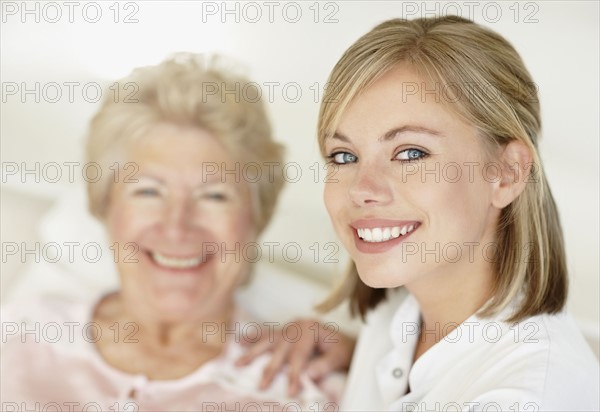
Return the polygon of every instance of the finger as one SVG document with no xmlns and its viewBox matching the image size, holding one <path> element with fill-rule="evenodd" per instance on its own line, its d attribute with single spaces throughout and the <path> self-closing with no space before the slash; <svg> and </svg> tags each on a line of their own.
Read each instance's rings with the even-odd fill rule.
<svg viewBox="0 0 600 412">
<path fill-rule="evenodd" d="M 264 338 L 262 337 L 258 339 L 252 339 L 242 334 L 239 339 L 239 343 L 244 347 L 250 347 L 254 345 L 258 344 L 264 340 Z"/>
<path fill-rule="evenodd" d="M 288 396 L 290 397 L 294 397 L 298 395 L 301 389 L 301 385 L 300 380 L 298 375 L 288 375 L 289 380 L 288 387 Z"/>
<path fill-rule="evenodd" d="M 264 353 L 268 352 L 275 345 L 276 341 L 267 339 L 266 340 L 262 340 L 251 347 L 239 358 L 236 360 L 235 365 L 238 366 L 244 366 L 250 363 L 256 358 Z"/>
<path fill-rule="evenodd" d="M 321 379 L 325 376 L 341 368 L 338 360 L 336 363 L 336 359 L 331 356 L 327 355 L 323 355 L 319 357 L 314 359 L 309 362 L 306 368 L 306 373 L 313 381 L 317 381 Z"/>
<path fill-rule="evenodd" d="M 340 333 L 335 337 L 335 341 L 328 342 L 324 341 L 320 341 L 320 351 L 326 359 L 328 359 L 331 364 L 332 370 L 344 369 L 345 370 L 349 368 L 352 358 L 354 350 L 356 344 L 356 340 L 346 335 Z"/>
<path fill-rule="evenodd" d="M 299 392 L 301 388 L 300 375 L 303 371 L 313 353 L 315 344 L 312 339 L 309 338 L 297 343 L 292 349 L 289 357 L 288 382 L 289 382 L 288 391 L 289 396 L 296 396 Z"/>
<path fill-rule="evenodd" d="M 330 346 L 318 357 L 312 360 L 305 369 L 309 377 L 314 380 L 318 380 L 332 372 L 340 370 L 347 370 L 350 366 L 356 341 L 355 340 L 344 335 L 341 335 L 340 341 L 336 347 Z"/>
<path fill-rule="evenodd" d="M 275 348 L 271 359 L 268 365 L 265 367 L 261 381 L 259 385 L 259 389 L 263 390 L 269 387 L 273 380 L 275 376 L 280 370 L 282 366 L 287 358 L 290 346 L 287 342 L 281 341 Z"/>
<path fill-rule="evenodd" d="M 255 329 L 249 328 L 252 332 L 257 331 L 254 333 L 241 333 L 239 337 L 240 338 L 240 342 L 242 346 L 251 346 L 272 338 L 272 334 L 268 333 L 267 329 L 261 326 L 260 328 Z"/>
</svg>

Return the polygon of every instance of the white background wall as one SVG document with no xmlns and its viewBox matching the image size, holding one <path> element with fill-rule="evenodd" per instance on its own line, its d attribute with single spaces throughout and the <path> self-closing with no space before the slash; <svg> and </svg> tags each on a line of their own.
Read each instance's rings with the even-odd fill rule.
<svg viewBox="0 0 600 412">
<path fill-rule="evenodd" d="M 598 237 L 599 233 L 599 119 L 599 3 L 595 1 L 499 2 L 374 2 L 358 1 L 314 2 L 196 2 L 192 1 L 168 2 L 155 1 L 75 3 L 72 7 L 62 2 L 2 2 L 1 57 L 2 104 L 1 123 L 2 191 L 25 190 L 31 193 L 57 193 L 69 184 L 65 171 L 61 182 L 36 181 L 29 175 L 22 184 L 20 174 L 7 176 L 9 161 L 32 168 L 39 162 L 41 169 L 50 162 L 79 162 L 87 122 L 96 108 L 94 87 L 81 90 L 92 81 L 104 86 L 127 74 L 133 67 L 157 63 L 175 51 L 218 52 L 245 63 L 249 76 L 264 87 L 277 138 L 288 147 L 287 160 L 299 163 L 303 174 L 299 182 L 286 186 L 276 217 L 264 237 L 265 241 L 296 242 L 302 245 L 303 256 L 298 267 L 308 267 L 307 274 L 326 279 L 343 265 L 322 262 L 327 242 L 336 241 L 322 203 L 322 177 L 315 182 L 314 170 L 308 168 L 320 159 L 314 137 L 319 98 L 314 94 L 324 86 L 328 73 L 342 53 L 355 39 L 383 20 L 394 17 L 415 17 L 430 14 L 460 14 L 492 28 L 510 40 L 521 54 L 539 87 L 543 113 L 542 157 L 561 213 L 566 239 L 572 287 L 569 306 L 586 332 L 598 335 L 599 299 Z M 320 263 L 315 265 L 314 252 L 307 247 L 319 241 Z M 32 90 L 39 82 L 39 101 L 34 94 L 22 94 L 23 86 Z M 3 242 L 18 239 L 19 233 L 3 231 Z M 63 97 L 52 103 L 57 90 L 47 84 L 58 83 Z M 3 206 L 3 225 L 10 221 L 11 210 Z M 76 82 L 72 102 L 65 82 Z M 266 84 L 275 81 L 274 93 L 270 95 Z M 295 102 L 296 83 L 303 95 Z M 342 251 L 334 257 L 343 261 Z M 102 13 L 93 24 L 98 10 Z"/>
</svg>

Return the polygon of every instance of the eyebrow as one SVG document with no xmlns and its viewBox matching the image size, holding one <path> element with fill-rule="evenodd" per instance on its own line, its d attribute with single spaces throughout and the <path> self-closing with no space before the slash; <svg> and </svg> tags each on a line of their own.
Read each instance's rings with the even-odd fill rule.
<svg viewBox="0 0 600 412">
<path fill-rule="evenodd" d="M 420 126 L 410 125 L 405 125 L 405 126 L 393 128 L 377 139 L 379 142 L 384 141 L 389 141 L 394 139 L 400 135 L 406 133 L 411 133 L 426 134 L 438 137 L 442 137 L 443 133 L 439 132 L 439 131 Z M 336 132 L 328 138 L 337 139 L 349 143 L 350 143 L 350 139 L 344 135 L 336 131 Z"/>
<path fill-rule="evenodd" d="M 209 177 L 202 175 L 202 181 L 194 186 L 195 189 L 200 188 L 207 186 L 212 186 L 220 184 L 225 184 L 226 182 L 224 181 L 222 176 L 215 174 L 211 174 Z M 136 176 L 137 180 L 135 183 L 139 183 L 141 179 L 149 180 L 153 182 L 163 186 L 168 186 L 167 181 L 150 173 L 146 172 Z"/>
<path fill-rule="evenodd" d="M 163 184 L 163 186 L 165 182 L 161 179 L 150 174 L 146 173 L 143 173 L 136 176 L 134 177 L 137 178 L 137 182 L 138 182 L 142 179 L 146 180 L 150 180 L 156 183 Z"/>
</svg>

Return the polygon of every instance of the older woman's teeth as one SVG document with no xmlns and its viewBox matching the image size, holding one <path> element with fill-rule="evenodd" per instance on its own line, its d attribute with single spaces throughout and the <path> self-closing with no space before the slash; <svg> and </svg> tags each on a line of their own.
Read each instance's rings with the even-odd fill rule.
<svg viewBox="0 0 600 412">
<path fill-rule="evenodd" d="M 411 232 L 415 229 L 417 225 L 413 224 L 409 224 L 401 227 L 400 226 L 380 228 L 365 228 L 357 229 L 358 236 L 365 241 L 374 243 L 379 242 L 383 242 L 403 236 Z"/>
<path fill-rule="evenodd" d="M 164 267 L 168 268 L 181 269 L 185 269 L 197 266 L 202 262 L 202 257 L 192 258 L 181 258 L 167 257 L 156 252 L 153 252 L 151 255 L 155 262 Z"/>
</svg>

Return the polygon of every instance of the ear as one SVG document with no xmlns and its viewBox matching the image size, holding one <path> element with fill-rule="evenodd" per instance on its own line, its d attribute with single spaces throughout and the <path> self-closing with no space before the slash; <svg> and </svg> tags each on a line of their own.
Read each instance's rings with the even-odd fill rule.
<svg viewBox="0 0 600 412">
<path fill-rule="evenodd" d="M 528 181 L 529 174 L 531 173 L 533 159 L 531 151 L 527 145 L 520 141 L 513 140 L 500 149 L 500 167 L 502 174 L 499 180 L 495 184 L 492 200 L 492 204 L 499 209 L 506 207 L 516 199 L 525 188 Z"/>
</svg>

